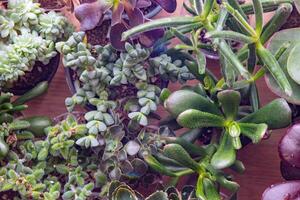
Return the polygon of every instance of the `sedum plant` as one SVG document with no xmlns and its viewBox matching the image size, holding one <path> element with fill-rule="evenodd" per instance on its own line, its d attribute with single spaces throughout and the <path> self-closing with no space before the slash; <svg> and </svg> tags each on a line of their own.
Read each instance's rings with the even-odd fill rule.
<svg viewBox="0 0 300 200">
<path fill-rule="evenodd" d="M 71 30 L 71 26 L 67 23 L 66 18 L 53 11 L 47 13 L 36 3 L 31 0 L 10 0 L 8 2 L 7 9 L 1 10 L 1 15 L 0 19 L 1 23 L 0 28 L 0 52 L 1 56 L 0 65 L 0 87 L 10 87 L 11 84 L 17 80 L 27 72 L 32 70 L 34 64 L 38 61 L 42 62 L 45 65 L 49 63 L 50 59 L 54 57 L 57 53 L 55 50 L 55 43 L 61 40 L 69 34 L 67 33 Z"/>
</svg>

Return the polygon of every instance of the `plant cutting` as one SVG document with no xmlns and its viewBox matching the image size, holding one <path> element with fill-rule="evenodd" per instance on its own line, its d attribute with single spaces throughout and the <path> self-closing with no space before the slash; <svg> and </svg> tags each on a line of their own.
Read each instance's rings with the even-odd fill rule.
<svg viewBox="0 0 300 200">
<path fill-rule="evenodd" d="M 133 1 L 123 0 L 112 1 L 102 0 L 98 0 L 91 3 L 84 3 L 80 5 L 75 8 L 75 15 L 81 24 L 81 30 L 84 31 L 95 29 L 97 25 L 100 26 L 103 24 L 105 28 L 110 30 L 102 30 L 103 33 L 99 32 L 101 34 L 105 33 L 109 36 L 109 40 L 112 45 L 118 49 L 124 49 L 125 42 L 121 42 L 121 34 L 126 30 L 139 24 L 141 24 L 148 20 L 147 14 L 145 16 L 142 10 L 154 4 L 158 4 L 161 8 L 170 13 L 174 12 L 176 8 L 177 4 L 176 0 L 137 0 Z M 154 44 L 155 41 L 163 34 L 161 30 L 156 30 L 144 34 L 140 37 L 138 39 L 140 43 L 148 47 Z M 110 24 L 107 24 L 107 20 L 111 20 Z M 102 35 L 102 37 L 106 38 L 106 35 Z"/>
<path fill-rule="evenodd" d="M 50 81 L 56 71 L 58 66 L 59 58 L 55 49 L 55 43 L 67 36 L 71 27 L 63 16 L 52 11 L 47 13 L 36 3 L 30 0 L 10 0 L 7 5 L 7 9 L 2 9 L 0 19 L 1 26 L 0 27 L 0 58 L 0 84 L 1 90 L 9 90 L 16 94 L 23 94 L 30 89 L 31 89 L 38 83 L 44 81 Z"/>
</svg>

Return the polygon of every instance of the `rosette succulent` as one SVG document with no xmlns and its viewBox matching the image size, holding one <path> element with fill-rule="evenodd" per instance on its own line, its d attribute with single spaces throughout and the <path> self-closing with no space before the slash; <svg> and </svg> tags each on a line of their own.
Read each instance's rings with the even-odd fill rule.
<svg viewBox="0 0 300 200">
<path fill-rule="evenodd" d="M 0 19 L 1 23 L 0 28 L 0 51 L 1 55 L 0 68 L 0 87 L 9 87 L 17 80 L 27 72 L 32 70 L 34 65 L 38 60 L 44 64 L 48 64 L 49 60 L 54 57 L 57 53 L 55 50 L 55 43 L 67 36 L 72 27 L 67 23 L 66 18 L 57 13 L 53 12 L 46 13 L 39 5 L 31 0 L 10 0 L 6 9 L 1 10 L 1 15 Z"/>
</svg>

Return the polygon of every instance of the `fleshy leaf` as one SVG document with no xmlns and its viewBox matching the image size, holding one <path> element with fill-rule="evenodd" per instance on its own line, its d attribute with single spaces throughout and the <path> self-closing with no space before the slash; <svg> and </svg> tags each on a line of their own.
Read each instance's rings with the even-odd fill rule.
<svg viewBox="0 0 300 200">
<path fill-rule="evenodd" d="M 268 127 L 266 124 L 262 124 L 244 123 L 239 123 L 239 124 L 242 134 L 246 136 L 251 139 L 253 143 L 257 143 L 262 139 L 266 132 Z"/>
<path fill-rule="evenodd" d="M 217 169 L 222 169 L 230 166 L 235 162 L 236 158 L 236 153 L 234 148 L 232 142 L 231 138 L 227 132 L 224 132 L 224 134 L 222 136 L 220 144 L 216 152 L 213 156 L 211 160 L 211 165 Z"/>
<path fill-rule="evenodd" d="M 297 124 L 288 129 L 288 130 L 286 134 L 281 140 L 279 144 L 279 154 L 281 158 L 281 159 L 285 161 L 291 165 L 296 167 L 300 167 L 300 150 L 299 146 L 300 140 L 300 125 L 298 124 Z"/>
<path fill-rule="evenodd" d="M 214 127 L 223 127 L 225 124 L 225 119 L 219 116 L 205 112 L 193 109 L 190 109 L 185 111 L 178 116 L 177 121 L 180 125 L 184 127 L 193 129 L 195 128 Z"/>
<path fill-rule="evenodd" d="M 222 107 L 224 113 L 227 119 L 232 120 L 233 120 L 236 118 L 241 99 L 240 93 L 236 91 L 232 90 L 224 90 L 226 91 L 219 92 L 217 96 L 220 103 Z"/>
<path fill-rule="evenodd" d="M 300 56 L 299 58 L 300 52 L 300 43 L 298 43 L 291 51 L 288 58 L 287 63 L 287 69 L 288 73 L 293 80 L 298 84 L 300 84 L 300 64 L 299 66 L 300 60 Z"/>
<path fill-rule="evenodd" d="M 81 25 L 81 30 L 84 31 L 93 29 L 97 26 L 103 15 L 103 12 L 106 6 L 105 4 L 101 4 L 100 1 L 95 1 L 97 2 L 89 3 L 85 3 L 80 5 L 76 7 L 74 11 L 76 18 L 80 21 Z"/>
<path fill-rule="evenodd" d="M 291 122 L 291 110 L 285 99 L 280 98 L 274 100 L 268 104 L 257 111 L 250 114 L 240 120 L 240 122 L 251 123 L 259 124 L 263 123 L 267 124 L 269 129 L 277 129 L 287 127 Z"/>
<path fill-rule="evenodd" d="M 177 5 L 177 1 L 175 0 L 151 0 L 161 6 L 164 10 L 170 13 L 174 12 L 176 9 Z"/>
<path fill-rule="evenodd" d="M 290 181 L 282 183 L 274 185 L 273 185 L 266 189 L 262 195 L 262 196 L 261 200 L 273 200 L 278 199 L 276 200 L 293 199 L 298 199 L 299 195 L 300 185 L 300 181 Z"/>
<path fill-rule="evenodd" d="M 192 109 L 200 110 L 204 112 L 208 112 L 214 114 L 219 115 L 221 114 L 219 110 L 215 104 L 214 104 L 206 98 L 192 91 L 186 90 L 178 90 L 170 95 L 168 99 L 166 100 L 164 105 L 167 110 L 167 111 L 171 113 L 173 117 L 176 117 L 185 110 Z"/>
<path fill-rule="evenodd" d="M 111 27 L 110 34 L 110 41 L 113 47 L 119 50 L 121 50 L 125 49 L 125 45 L 126 41 L 121 41 L 121 36 L 123 32 L 127 30 L 127 29 L 124 24 L 120 23 L 117 24 Z"/>
<path fill-rule="evenodd" d="M 177 144 L 169 144 L 165 146 L 163 151 L 164 155 L 165 155 L 170 158 L 175 160 L 182 165 L 193 170 L 197 172 L 199 170 L 199 166 L 197 162 L 193 160 L 183 147 Z"/>
</svg>

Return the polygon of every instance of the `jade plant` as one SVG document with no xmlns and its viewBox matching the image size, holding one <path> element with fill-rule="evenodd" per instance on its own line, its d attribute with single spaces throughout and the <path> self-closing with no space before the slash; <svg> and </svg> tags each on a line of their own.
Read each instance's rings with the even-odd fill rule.
<svg viewBox="0 0 300 200">
<path fill-rule="evenodd" d="M 68 32 L 72 29 L 65 17 L 53 11 L 46 13 L 44 9 L 40 8 L 39 4 L 34 2 L 31 0 L 10 0 L 8 2 L 7 9 L 1 9 L 0 22 L 0 68 L 0 88 L 9 87 L 27 72 L 31 71 L 36 62 L 38 61 L 46 65 L 57 53 L 55 49 L 55 43 L 68 36 Z"/>
<path fill-rule="evenodd" d="M 91 3 L 84 3 L 80 5 L 75 8 L 75 15 L 81 24 L 81 30 L 85 31 L 93 29 L 98 25 L 100 25 L 105 18 L 105 16 L 111 13 L 109 19 L 111 19 L 110 42 L 114 47 L 120 49 L 124 49 L 124 44 L 121 40 L 121 34 L 129 28 L 143 23 L 148 20 L 144 15 L 142 9 L 150 6 L 153 4 L 158 4 L 161 8 L 170 13 L 174 12 L 177 6 L 176 0 L 136 0 L 132 1 L 126 0 L 109 1 L 105 0 L 98 0 Z M 156 30 L 143 34 L 143 37 L 139 37 L 139 42 L 144 45 L 150 46 L 163 34 L 162 30 Z M 126 17 L 123 17 L 125 13 Z"/>
</svg>

